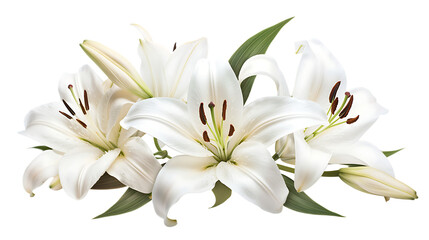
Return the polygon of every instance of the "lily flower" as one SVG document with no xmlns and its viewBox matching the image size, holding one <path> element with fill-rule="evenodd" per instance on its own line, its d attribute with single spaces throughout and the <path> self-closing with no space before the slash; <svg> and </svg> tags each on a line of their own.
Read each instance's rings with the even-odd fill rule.
<svg viewBox="0 0 429 240">
<path fill-rule="evenodd" d="M 418 198 L 415 190 L 405 184 L 394 178 L 390 175 L 377 169 L 369 167 L 351 167 L 347 168 L 341 168 L 339 171 L 339 175 L 340 179 L 350 186 L 360 191 L 370 194 L 376 195 L 383 196 L 387 199 L 391 198 L 405 199 L 409 199 L 413 200 Z"/>
<path fill-rule="evenodd" d="M 161 167 L 149 148 L 141 138 L 141 133 L 134 129 L 125 130 L 119 124 L 137 98 L 116 86 L 103 86 L 102 82 L 89 67 L 85 66 L 76 74 L 65 75 L 59 82 L 59 93 L 62 101 L 43 105 L 32 110 L 26 117 L 24 135 L 28 136 L 53 149 L 49 151 L 45 151 L 30 164 L 24 174 L 24 188 L 33 196 L 33 189 L 39 186 L 48 178 L 58 176 L 61 186 L 70 196 L 79 199 L 85 196 L 89 190 L 106 172 L 124 184 L 138 191 L 145 193 L 151 192 L 157 174 Z M 58 184 L 54 184 L 52 188 L 58 188 Z"/>
<path fill-rule="evenodd" d="M 298 71 L 294 89 L 292 94 L 293 98 L 313 101 L 323 108 L 328 119 L 328 123 L 303 129 L 280 139 L 276 144 L 276 151 L 279 157 L 284 161 L 291 164 L 295 164 L 295 188 L 299 191 L 304 191 L 314 184 L 321 176 L 328 164 L 352 164 L 367 165 L 385 172 L 393 176 L 393 169 L 385 156 L 378 148 L 371 144 L 360 140 L 361 137 L 381 115 L 387 112 L 383 107 L 379 105 L 373 95 L 366 89 L 360 88 L 346 92 L 346 78 L 344 70 L 336 59 L 322 43 L 316 40 L 297 43 L 297 53 L 303 53 Z M 250 76 L 261 74 L 269 76 L 277 82 L 285 81 L 281 71 L 273 59 L 265 55 L 258 55 L 249 59 L 243 66 L 239 79 L 244 79 Z M 286 84 L 279 90 L 279 95 L 290 96 Z"/>
<path fill-rule="evenodd" d="M 127 90 L 142 99 L 153 97 L 172 97 L 185 100 L 191 75 L 198 60 L 207 57 L 207 40 L 203 38 L 178 46 L 174 45 L 172 52 L 153 42 L 151 37 L 144 29 L 137 25 L 134 25 L 139 29 L 143 36 L 140 42 L 138 51 L 141 59 L 141 76 L 129 61 L 116 52 L 101 44 L 94 41 L 86 40 L 80 45 L 86 54 L 93 60 L 108 77 L 111 81 L 120 87 Z"/>
<path fill-rule="evenodd" d="M 227 61 L 211 64 L 206 60 L 201 60 L 191 78 L 187 104 L 175 98 L 153 98 L 138 102 L 132 106 L 127 116 L 122 120 L 121 125 L 126 128 L 134 127 L 160 140 L 170 147 L 185 154 L 171 158 L 160 171 L 153 189 L 153 202 L 156 213 L 165 220 L 167 226 L 175 225 L 176 221 L 168 218 L 168 211 L 184 194 L 202 192 L 212 189 L 218 180 L 246 199 L 266 211 L 276 213 L 281 211 L 287 196 L 288 190 L 275 163 L 266 148 L 280 137 L 305 127 L 326 122 L 325 113 L 315 103 L 283 97 L 269 97 L 257 100 L 243 107 L 243 102 L 239 82 Z"/>
</svg>

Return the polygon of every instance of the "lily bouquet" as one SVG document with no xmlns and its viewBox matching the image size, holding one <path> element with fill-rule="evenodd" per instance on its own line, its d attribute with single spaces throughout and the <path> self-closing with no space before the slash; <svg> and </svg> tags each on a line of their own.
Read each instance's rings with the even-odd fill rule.
<svg viewBox="0 0 429 240">
<path fill-rule="evenodd" d="M 289 90 L 281 70 L 274 59 L 264 54 L 268 47 L 282 27 L 292 19 L 288 19 L 258 33 L 241 45 L 228 61 L 207 61 L 207 41 L 203 38 L 173 47 L 172 51 L 158 45 L 142 27 L 135 25 L 142 35 L 138 48 L 141 60 L 140 71 L 118 53 L 95 41 L 83 41 L 81 48 L 108 77 L 103 82 L 90 67 L 84 66 L 75 74 L 64 75 L 59 82 L 60 101 L 40 106 L 30 111 L 26 117 L 23 134 L 41 143 L 37 148 L 44 151 L 31 162 L 25 171 L 23 179 L 24 188 L 32 197 L 35 189 L 51 178 L 50 188 L 54 190 L 62 189 L 73 198 L 81 199 L 92 189 L 109 189 L 128 187 L 123 196 L 109 209 L 95 218 L 117 215 L 132 211 L 152 201 L 155 211 L 169 227 L 175 225 L 177 220 L 169 218 L 168 211 L 184 194 L 213 191 L 216 201 L 213 208 L 226 201 L 233 191 L 268 212 L 279 213 L 285 207 L 308 214 L 342 216 L 321 206 L 303 192 L 323 177 L 337 177 L 355 189 L 386 198 L 417 199 L 416 191 L 396 179 L 387 157 L 400 150 L 383 152 L 373 145 L 359 139 L 385 111 L 368 90 L 363 88 L 348 90 L 344 69 L 319 40 L 298 41 L 295 53 L 302 55 L 293 91 Z M 278 96 L 265 97 L 246 103 L 256 75 L 263 75 L 275 81 Z M 157 150 L 153 152 L 144 138 L 146 134 L 151 137 Z M 326 171 L 328 165 L 336 165 L 338 170 Z M 181 154 L 172 157 L 170 149 Z M 267 149 L 275 144 L 274 154 Z M 293 179 L 284 174 L 294 173 Z"/>
</svg>

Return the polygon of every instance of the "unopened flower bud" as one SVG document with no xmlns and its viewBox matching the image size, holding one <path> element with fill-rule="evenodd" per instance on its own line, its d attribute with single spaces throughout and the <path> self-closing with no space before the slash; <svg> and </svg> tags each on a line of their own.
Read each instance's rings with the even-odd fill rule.
<svg viewBox="0 0 429 240">
<path fill-rule="evenodd" d="M 339 175 L 340 179 L 350 186 L 356 189 L 366 193 L 382 196 L 386 198 L 411 199 L 417 199 L 416 191 L 411 188 L 405 184 L 399 181 L 393 177 L 386 173 L 377 169 L 364 166 L 366 167 L 355 167 L 343 168 L 339 170 Z"/>
</svg>

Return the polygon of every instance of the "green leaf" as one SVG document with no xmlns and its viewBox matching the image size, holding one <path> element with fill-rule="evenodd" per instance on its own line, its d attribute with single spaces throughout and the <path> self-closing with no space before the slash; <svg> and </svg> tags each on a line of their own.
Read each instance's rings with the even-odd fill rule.
<svg viewBox="0 0 429 240">
<path fill-rule="evenodd" d="M 213 208 L 220 205 L 226 201 L 231 195 L 231 189 L 229 188 L 219 181 L 217 181 L 214 188 L 212 190 L 213 194 L 215 195 L 216 201 L 214 205 L 210 208 Z"/>
<path fill-rule="evenodd" d="M 108 189 L 114 189 L 124 187 L 126 186 L 117 180 L 117 179 L 106 173 L 105 172 L 91 189 L 103 190 Z"/>
<path fill-rule="evenodd" d="M 145 194 L 137 191 L 130 188 L 128 188 L 121 198 L 111 207 L 105 212 L 93 218 L 96 219 L 111 216 L 122 214 L 133 211 L 141 207 L 150 201 L 151 201 L 151 194 Z"/>
<path fill-rule="evenodd" d="M 292 17 L 281 22 L 258 33 L 250 38 L 239 47 L 229 60 L 229 62 L 237 77 L 238 77 L 239 73 L 244 62 L 251 57 L 258 54 L 264 54 L 267 50 L 269 46 L 278 33 L 286 23 L 287 23 L 294 18 Z M 244 103 L 247 101 L 255 79 L 255 76 L 252 76 L 243 81 L 241 85 L 242 92 Z"/>
<path fill-rule="evenodd" d="M 41 145 L 39 146 L 35 146 L 31 148 L 38 149 L 44 151 L 48 150 L 52 150 L 53 149 L 47 146 Z"/>
<path fill-rule="evenodd" d="M 383 154 L 387 157 L 391 156 L 391 155 L 395 154 L 400 151 L 404 149 L 405 148 L 403 148 L 399 149 L 390 151 L 383 151 Z"/>
<path fill-rule="evenodd" d="M 289 194 L 284 205 L 286 207 L 295 211 L 309 214 L 320 215 L 324 215 L 342 217 L 344 217 L 323 207 L 311 199 L 308 195 L 303 192 L 296 192 L 294 185 L 294 181 L 288 177 L 284 175 L 282 175 L 289 191 Z"/>
</svg>

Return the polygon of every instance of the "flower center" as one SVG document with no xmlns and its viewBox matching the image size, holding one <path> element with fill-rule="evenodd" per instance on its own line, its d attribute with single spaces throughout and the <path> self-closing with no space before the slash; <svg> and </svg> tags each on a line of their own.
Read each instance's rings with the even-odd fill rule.
<svg viewBox="0 0 429 240">
<path fill-rule="evenodd" d="M 331 104 L 329 108 L 327 113 L 328 117 L 328 126 L 322 125 L 315 130 L 311 133 L 305 136 L 305 140 L 308 142 L 315 138 L 327 130 L 340 125 L 345 124 L 354 124 L 359 118 L 359 114 L 355 117 L 346 119 L 347 120 L 341 120 L 347 117 L 352 107 L 354 98 L 349 92 L 345 92 L 344 100 L 338 110 L 337 108 L 340 100 L 336 96 L 341 83 L 339 80 L 333 87 L 330 93 L 329 97 L 329 101 Z M 304 132 L 306 134 L 307 129 L 305 129 Z"/>
<path fill-rule="evenodd" d="M 210 124 L 207 120 L 204 109 L 204 102 L 201 103 L 199 109 L 199 114 L 201 122 L 204 126 L 207 126 L 207 130 L 203 130 L 202 136 L 204 141 L 203 145 L 210 151 L 214 154 L 215 159 L 219 161 L 228 161 L 230 158 L 230 154 L 228 154 L 228 141 L 230 137 L 234 134 L 235 130 L 234 126 L 231 123 L 228 127 L 229 129 L 227 134 L 224 133 L 224 123 L 226 119 L 227 107 L 227 101 L 225 100 L 223 101 L 221 118 L 220 122 L 217 122 L 215 114 L 215 105 L 212 101 L 207 105 L 210 110 L 211 118 L 212 122 Z"/>
<path fill-rule="evenodd" d="M 77 106 L 82 114 L 75 112 L 71 106 L 63 98 L 62 101 L 63 103 L 69 113 L 69 114 L 62 111 L 58 112 L 65 117 L 73 123 L 70 127 L 72 131 L 76 133 L 82 141 L 84 141 L 104 151 L 117 148 L 112 142 L 108 141 L 104 133 L 99 129 L 98 124 L 94 120 L 91 113 L 90 109 L 88 93 L 85 89 L 83 95 L 83 103 L 79 96 L 77 96 L 74 90 L 73 85 L 69 84 L 68 88 Z"/>
</svg>

